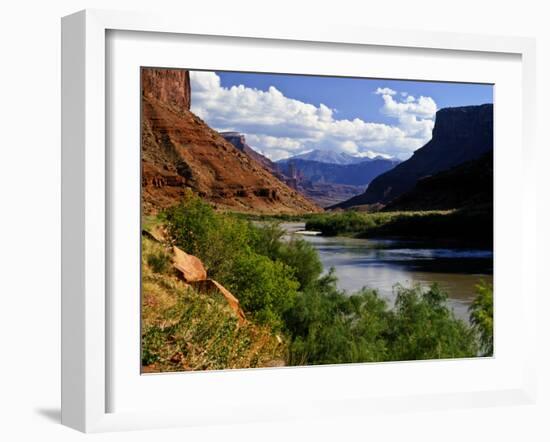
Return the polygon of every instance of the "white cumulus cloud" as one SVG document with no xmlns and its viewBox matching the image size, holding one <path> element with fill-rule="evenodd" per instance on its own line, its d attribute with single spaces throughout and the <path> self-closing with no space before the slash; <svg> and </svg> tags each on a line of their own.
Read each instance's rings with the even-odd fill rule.
<svg viewBox="0 0 550 442">
<path fill-rule="evenodd" d="M 378 95 L 393 95 L 397 94 L 397 92 L 391 89 L 386 87 L 382 88 L 378 87 L 374 93 Z"/>
<path fill-rule="evenodd" d="M 401 99 L 395 99 L 397 92 L 387 88 L 379 88 L 374 92 L 382 98 L 381 113 L 395 120 L 395 125 L 365 121 L 361 119 L 335 119 L 336 111 L 323 103 L 318 106 L 287 97 L 274 86 L 261 90 L 240 85 L 229 87 L 221 86 L 220 77 L 214 72 L 203 72 L 191 71 L 192 111 L 217 130 L 234 130 L 246 134 L 248 144 L 274 161 L 315 149 L 330 149 L 344 151 L 357 156 L 367 156 L 374 152 L 405 158 L 429 140 L 437 106 L 431 97 L 412 97 L 408 95 Z"/>
</svg>

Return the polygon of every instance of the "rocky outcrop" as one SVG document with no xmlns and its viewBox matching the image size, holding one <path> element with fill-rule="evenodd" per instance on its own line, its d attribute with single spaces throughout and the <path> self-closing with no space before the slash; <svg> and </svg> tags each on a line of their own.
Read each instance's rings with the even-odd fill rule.
<svg viewBox="0 0 550 442">
<path fill-rule="evenodd" d="M 142 210 L 144 214 L 156 213 L 158 210 L 178 204 L 188 187 L 218 209 L 245 212 L 270 213 L 304 213 L 320 211 L 318 207 L 274 176 L 261 164 L 248 154 L 239 150 L 189 110 L 190 97 L 187 71 L 164 69 L 142 69 Z"/>
<path fill-rule="evenodd" d="M 173 266 L 181 280 L 192 287 L 200 294 L 211 296 L 220 296 L 224 298 L 228 305 L 242 324 L 246 319 L 244 312 L 240 306 L 239 300 L 228 290 L 220 283 L 212 279 L 208 279 L 206 270 L 201 260 L 194 256 L 187 253 L 175 246 L 173 248 Z"/>
<path fill-rule="evenodd" d="M 240 306 L 239 300 L 228 290 L 220 283 L 212 279 L 208 279 L 207 272 L 201 260 L 197 257 L 187 253 L 175 246 L 170 247 L 167 233 L 164 227 L 160 226 L 148 226 L 142 230 L 142 235 L 150 240 L 162 245 L 168 250 L 172 249 L 172 264 L 177 276 L 185 285 L 193 287 L 197 292 L 204 295 L 213 296 L 219 295 L 224 298 L 230 308 L 237 317 L 240 323 L 244 323 L 246 319 L 244 312 Z"/>
<path fill-rule="evenodd" d="M 173 264 L 183 281 L 189 283 L 205 280 L 207 278 L 207 274 L 202 262 L 200 259 L 192 255 L 186 253 L 177 247 L 173 246 Z"/>
<path fill-rule="evenodd" d="M 190 110 L 191 104 L 191 91 L 189 71 L 180 69 L 146 68 L 142 68 L 141 72 L 142 92 L 146 96 L 157 100 L 174 107 L 177 111 Z"/>
<path fill-rule="evenodd" d="M 232 131 L 230 132 L 220 132 L 220 135 L 226 140 L 232 144 L 237 148 L 242 151 L 244 151 L 247 146 L 245 136 L 238 132 Z"/>
<path fill-rule="evenodd" d="M 380 203 L 387 204 L 399 196 L 413 189 L 419 179 L 444 171 L 463 163 L 474 160 L 493 149 L 493 104 L 442 109 L 437 112 L 431 141 L 421 148 L 414 152 L 413 156 L 372 181 L 364 193 L 335 206 L 342 208 Z"/>
<path fill-rule="evenodd" d="M 229 306 L 237 316 L 240 321 L 245 321 L 245 315 L 243 311 L 240 306 L 239 300 L 228 290 L 222 285 L 216 281 L 212 279 L 206 279 L 204 280 L 196 281 L 191 283 L 191 286 L 195 288 L 198 292 L 203 294 L 207 294 L 211 296 L 221 296 L 225 299 Z"/>
</svg>

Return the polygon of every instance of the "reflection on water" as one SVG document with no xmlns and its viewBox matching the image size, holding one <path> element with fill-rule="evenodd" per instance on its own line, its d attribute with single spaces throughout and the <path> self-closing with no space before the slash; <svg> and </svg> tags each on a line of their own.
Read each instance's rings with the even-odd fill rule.
<svg viewBox="0 0 550 442">
<path fill-rule="evenodd" d="M 302 235 L 295 233 L 305 228 L 304 223 L 285 223 L 281 225 L 291 235 L 297 235 L 313 245 L 319 253 L 325 272 L 334 267 L 338 281 L 338 287 L 351 293 L 365 287 L 377 289 L 379 293 L 391 303 L 395 300 L 394 285 L 398 283 L 408 287 L 417 283 L 425 287 L 436 281 L 449 295 L 449 303 L 459 318 L 468 319 L 468 307 L 475 295 L 475 285 L 482 280 L 492 282 L 493 262 L 492 250 L 463 249 L 446 246 L 437 246 L 416 241 L 380 239 L 364 239 Z"/>
</svg>

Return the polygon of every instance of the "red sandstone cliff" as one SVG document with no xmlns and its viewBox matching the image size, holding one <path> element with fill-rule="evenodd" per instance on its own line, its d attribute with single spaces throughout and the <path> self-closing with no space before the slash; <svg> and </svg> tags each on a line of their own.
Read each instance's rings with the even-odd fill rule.
<svg viewBox="0 0 550 442">
<path fill-rule="evenodd" d="M 142 68 L 142 132 L 141 136 L 142 168 L 142 200 L 143 212 L 147 214 L 178 203 L 186 188 L 190 188 L 218 208 L 246 212 L 271 213 L 299 213 L 319 211 L 318 207 L 269 173 L 261 164 L 231 144 L 190 111 L 191 91 L 188 71 L 167 69 Z"/>
<path fill-rule="evenodd" d="M 141 73 L 142 91 L 144 96 L 155 99 L 181 110 L 185 109 L 190 110 L 191 102 L 191 93 L 189 71 L 178 69 L 143 68 Z"/>
</svg>

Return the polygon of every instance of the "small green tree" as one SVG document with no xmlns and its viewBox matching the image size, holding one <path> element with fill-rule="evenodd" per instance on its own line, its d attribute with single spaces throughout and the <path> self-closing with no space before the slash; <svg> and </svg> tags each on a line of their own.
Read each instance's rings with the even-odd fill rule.
<svg viewBox="0 0 550 442">
<path fill-rule="evenodd" d="M 209 205 L 190 192 L 185 195 L 180 204 L 166 211 L 164 215 L 167 223 L 169 233 L 175 244 L 186 252 L 200 258 L 203 262 L 207 269 L 209 277 L 216 279 L 224 283 L 233 272 L 233 267 L 236 257 L 243 253 L 249 253 L 252 235 L 251 228 L 248 222 L 229 215 L 216 213 Z"/>
</svg>

